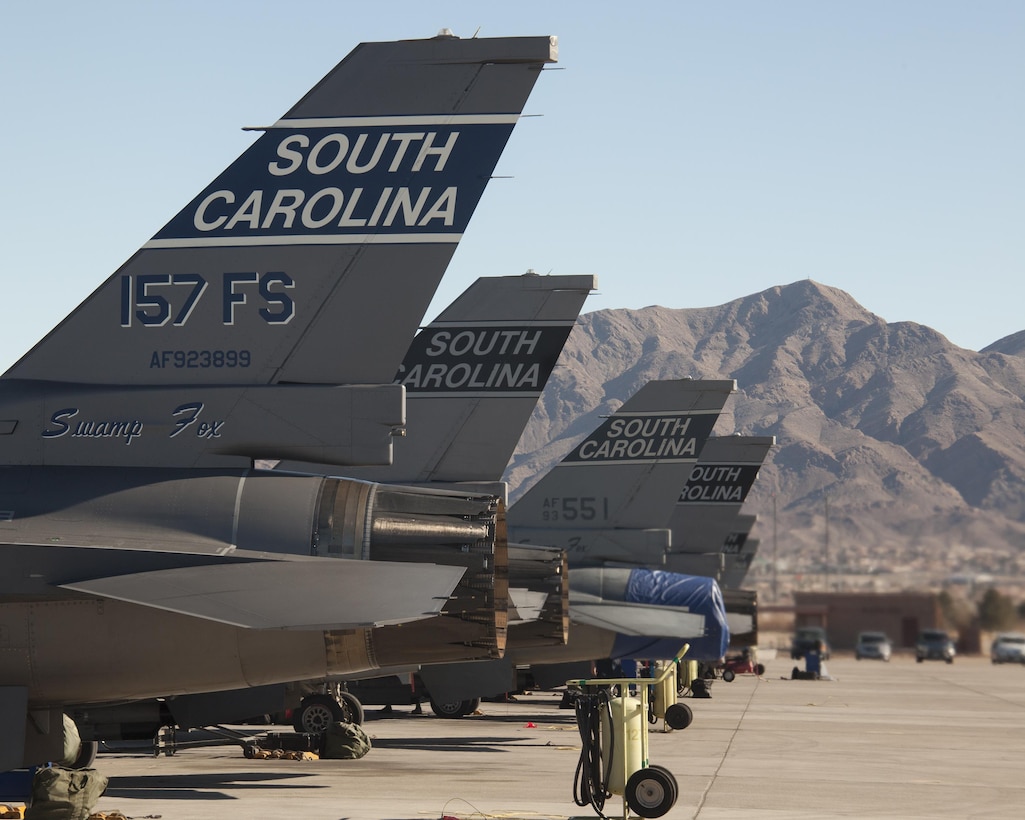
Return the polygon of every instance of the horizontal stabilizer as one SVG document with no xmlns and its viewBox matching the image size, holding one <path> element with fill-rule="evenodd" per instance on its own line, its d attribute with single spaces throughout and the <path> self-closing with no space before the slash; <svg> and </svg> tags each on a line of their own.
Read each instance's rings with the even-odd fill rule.
<svg viewBox="0 0 1025 820">
<path fill-rule="evenodd" d="M 682 639 L 695 638 L 704 635 L 705 621 L 704 615 L 692 613 L 683 608 L 595 600 L 586 602 L 577 601 L 571 590 L 570 618 L 574 624 L 584 624 L 613 631 L 622 635 L 641 636 L 669 636 Z"/>
<path fill-rule="evenodd" d="M 581 621 L 585 616 L 608 618 L 610 611 L 623 620 L 610 621 L 610 627 L 618 633 L 615 644 L 615 652 L 626 652 L 616 657 L 650 658 L 668 658 L 673 654 L 645 654 L 657 644 L 649 638 L 685 639 L 692 645 L 687 657 L 720 658 L 725 652 L 730 639 L 722 593 L 715 579 L 644 568 L 577 568 L 570 572 L 571 621 L 598 624 L 594 621 Z M 620 602 L 649 612 L 626 617 L 631 611 L 600 610 L 595 616 L 586 611 L 599 601 L 605 606 L 621 606 Z M 702 623 L 696 628 L 683 614 L 700 617 Z M 673 653 L 675 649 L 662 646 L 658 650 Z"/>
<path fill-rule="evenodd" d="M 573 563 L 578 565 L 605 562 L 618 562 L 652 566 L 664 564 L 666 554 L 670 547 L 670 531 L 666 529 L 602 529 L 590 528 L 570 529 L 518 527 L 515 532 L 516 542 L 526 544 L 548 545 L 565 550 Z"/>
<path fill-rule="evenodd" d="M 738 613 L 727 611 L 727 622 L 731 636 L 738 636 L 745 635 L 754 631 L 755 627 L 754 617 L 750 614 L 742 613 Z"/>
<path fill-rule="evenodd" d="M 713 553 L 693 553 L 673 554 L 668 556 L 664 567 L 667 571 L 690 575 L 711 577 L 720 580 L 724 569 L 725 556 L 720 552 Z"/>
<path fill-rule="evenodd" d="M 240 627 L 258 629 L 337 629 L 389 625 L 437 616 L 465 570 L 459 567 L 424 564 L 381 563 L 325 558 L 288 561 L 272 561 L 180 568 L 116 576 L 63 584 L 64 588 Z"/>
</svg>

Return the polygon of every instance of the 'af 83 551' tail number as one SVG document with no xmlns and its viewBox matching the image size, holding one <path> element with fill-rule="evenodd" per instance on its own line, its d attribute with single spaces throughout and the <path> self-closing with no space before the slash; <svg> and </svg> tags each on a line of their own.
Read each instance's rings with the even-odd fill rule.
<svg viewBox="0 0 1025 820">
<path fill-rule="evenodd" d="M 547 522 L 564 521 L 584 521 L 607 520 L 609 512 L 608 497 L 545 497 L 542 503 L 542 520 Z"/>
<path fill-rule="evenodd" d="M 165 368 L 184 369 L 232 368 L 248 368 L 251 363 L 251 354 L 249 350 L 154 350 L 151 355 L 150 368 L 155 369 Z"/>
</svg>

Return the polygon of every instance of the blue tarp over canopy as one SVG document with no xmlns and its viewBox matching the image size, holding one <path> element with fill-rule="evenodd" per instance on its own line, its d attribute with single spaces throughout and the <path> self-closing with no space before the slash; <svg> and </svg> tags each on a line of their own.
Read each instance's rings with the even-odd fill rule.
<svg viewBox="0 0 1025 820">
<path fill-rule="evenodd" d="M 704 634 L 696 636 L 637 636 L 617 635 L 611 658 L 666 659 L 673 658 L 685 642 L 691 646 L 685 657 L 690 660 L 716 661 L 725 655 L 729 642 L 729 632 L 723 596 L 717 582 L 712 578 L 639 568 L 631 571 L 624 596 L 627 602 L 659 606 L 685 607 L 691 612 L 704 615 L 705 621 Z"/>
</svg>

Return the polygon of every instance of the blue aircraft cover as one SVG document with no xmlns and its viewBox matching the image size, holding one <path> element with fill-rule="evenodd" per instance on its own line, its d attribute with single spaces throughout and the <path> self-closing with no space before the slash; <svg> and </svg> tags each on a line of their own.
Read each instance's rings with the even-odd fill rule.
<svg viewBox="0 0 1025 820">
<path fill-rule="evenodd" d="M 713 578 L 640 568 L 631 571 L 624 598 L 628 602 L 659 606 L 686 607 L 689 611 L 706 616 L 704 635 L 658 636 L 638 636 L 618 635 L 614 643 L 612 659 L 671 659 L 686 642 L 690 647 L 685 657 L 689 660 L 716 661 L 725 655 L 729 642 L 729 632 L 724 601 L 720 588 Z"/>
</svg>

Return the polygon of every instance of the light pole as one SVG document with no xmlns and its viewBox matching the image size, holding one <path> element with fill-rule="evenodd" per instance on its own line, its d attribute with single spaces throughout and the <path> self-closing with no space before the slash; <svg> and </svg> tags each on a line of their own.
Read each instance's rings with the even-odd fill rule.
<svg viewBox="0 0 1025 820">
<path fill-rule="evenodd" d="M 824 493 L 825 511 L 824 555 L 824 567 L 825 589 L 829 593 L 830 585 L 829 560 L 829 502 L 828 493 Z"/>
<path fill-rule="evenodd" d="M 775 491 L 772 496 L 773 506 L 773 561 L 772 584 L 772 597 L 773 603 L 778 603 L 778 538 L 777 515 L 777 496 Z"/>
</svg>

